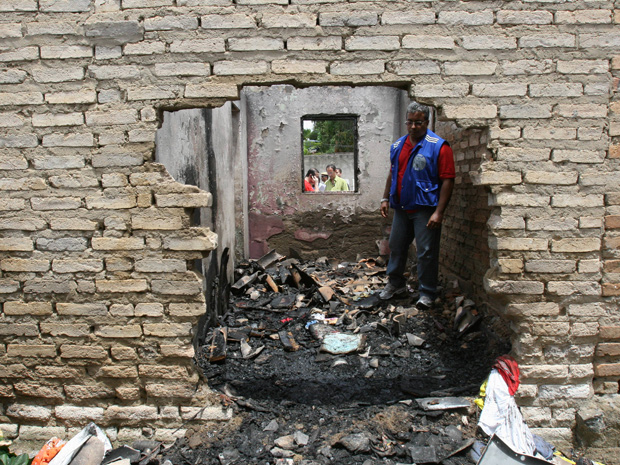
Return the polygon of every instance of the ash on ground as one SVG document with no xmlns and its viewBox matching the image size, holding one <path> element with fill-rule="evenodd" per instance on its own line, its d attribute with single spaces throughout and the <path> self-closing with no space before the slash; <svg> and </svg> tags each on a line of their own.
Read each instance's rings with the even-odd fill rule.
<svg viewBox="0 0 620 465">
<path fill-rule="evenodd" d="M 493 330 L 495 320 L 460 291 L 456 283 L 444 280 L 441 295 L 430 310 L 417 310 L 415 292 L 383 302 L 378 295 L 387 282 L 383 260 L 368 259 L 353 263 L 342 263 L 324 258 L 313 261 L 291 260 L 273 252 L 259 260 L 246 263 L 235 270 L 236 282 L 231 286 L 233 294 L 220 315 L 212 316 L 196 361 L 213 389 L 220 392 L 222 401 L 235 409 L 232 421 L 190 428 L 185 438 L 176 442 L 164 455 L 175 465 L 290 464 L 390 464 L 439 463 L 452 465 L 473 463 L 467 452 L 475 436 L 477 414 L 473 402 L 496 357 L 510 351 L 508 342 Z M 410 290 L 417 288 L 414 275 L 409 280 Z"/>
</svg>

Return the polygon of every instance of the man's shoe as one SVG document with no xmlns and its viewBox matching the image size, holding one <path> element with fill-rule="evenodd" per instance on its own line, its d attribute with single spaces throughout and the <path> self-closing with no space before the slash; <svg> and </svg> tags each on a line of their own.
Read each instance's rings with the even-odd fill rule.
<svg viewBox="0 0 620 465">
<path fill-rule="evenodd" d="M 390 283 L 388 283 L 378 296 L 382 300 L 386 300 L 390 299 L 396 295 L 400 295 L 405 294 L 407 290 L 406 286 L 397 287 Z"/>
<path fill-rule="evenodd" d="M 416 304 L 416 308 L 423 310 L 427 310 L 431 308 L 433 304 L 433 300 L 429 297 L 425 295 L 421 295 Z"/>
</svg>

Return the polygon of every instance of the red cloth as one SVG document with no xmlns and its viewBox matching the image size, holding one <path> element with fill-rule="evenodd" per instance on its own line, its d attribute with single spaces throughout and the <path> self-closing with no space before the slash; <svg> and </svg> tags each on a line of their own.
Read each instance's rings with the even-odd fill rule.
<svg viewBox="0 0 620 465">
<path fill-rule="evenodd" d="M 304 178 L 304 191 L 307 192 L 313 192 L 315 191 L 312 185 L 308 180 Z"/>
<path fill-rule="evenodd" d="M 438 171 L 440 179 L 446 179 L 455 178 L 455 167 L 454 163 L 453 152 L 449 144 L 445 143 L 441 147 L 438 159 Z M 413 146 L 409 137 L 407 137 L 399 155 L 397 179 L 397 189 L 396 191 L 399 199 L 402 186 L 402 180 L 407 167 L 408 162 L 413 150 Z M 417 210 L 408 210 L 407 213 L 412 213 Z"/>
<path fill-rule="evenodd" d="M 519 386 L 520 382 L 519 378 L 520 372 L 518 364 L 512 356 L 508 355 L 504 355 L 497 358 L 492 368 L 496 368 L 506 383 L 508 387 L 510 395 L 513 396 L 516 392 Z"/>
</svg>

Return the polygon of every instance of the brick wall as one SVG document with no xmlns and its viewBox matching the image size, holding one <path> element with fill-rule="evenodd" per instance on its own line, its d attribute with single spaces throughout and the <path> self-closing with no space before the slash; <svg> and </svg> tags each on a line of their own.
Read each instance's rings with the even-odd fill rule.
<svg viewBox="0 0 620 465">
<path fill-rule="evenodd" d="M 488 300 L 483 288 L 483 278 L 489 267 L 489 253 L 487 227 L 487 222 L 495 219 L 490 219 L 491 209 L 488 204 L 488 196 L 485 186 L 474 185 L 471 178 L 476 177 L 482 162 L 491 156 L 487 148 L 488 136 L 486 131 L 474 128 L 462 129 L 452 123 L 438 122 L 436 132 L 442 135 L 450 144 L 453 149 L 456 175 L 454 192 L 444 218 L 440 260 L 444 273 L 457 276 L 465 289 L 481 303 Z"/>
<path fill-rule="evenodd" d="M 411 96 L 438 107 L 440 119 L 487 136 L 486 147 L 491 156 L 471 178 L 489 192 L 489 266 L 483 282 L 513 329 L 515 353 L 524 367 L 520 401 L 547 439 L 569 442 L 576 408 L 598 394 L 618 395 L 618 312 L 620 235 L 618 225 L 620 198 L 618 85 L 620 66 L 617 1 L 396 1 L 392 2 L 248 0 L 8 0 L 0 2 L 0 210 L 2 338 L 3 421 L 23 424 L 19 436 L 75 423 L 72 408 L 111 427 L 128 421 L 142 425 L 187 415 L 184 397 L 167 398 L 173 385 L 181 384 L 185 393 L 195 378 L 189 367 L 190 330 L 201 305 L 200 281 L 185 264 L 212 249 L 214 239 L 208 231 L 188 227 L 188 210 L 208 203 L 208 195 L 170 181 L 152 161 L 153 143 L 161 109 L 218 105 L 237 98 L 241 84 L 292 83 L 297 85 L 388 84 L 408 88 Z"/>
</svg>

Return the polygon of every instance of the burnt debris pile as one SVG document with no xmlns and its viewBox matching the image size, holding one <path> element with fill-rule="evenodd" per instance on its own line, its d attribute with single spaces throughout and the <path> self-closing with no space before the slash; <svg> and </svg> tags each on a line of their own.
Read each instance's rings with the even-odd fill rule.
<svg viewBox="0 0 620 465">
<path fill-rule="evenodd" d="M 350 404 L 355 405 L 382 404 L 405 399 L 435 396 L 475 395 L 495 357 L 508 349 L 497 341 L 474 302 L 464 297 L 455 283 L 446 283 L 441 296 L 430 310 L 417 310 L 412 292 L 402 298 L 383 301 L 377 296 L 386 283 L 385 264 L 381 259 L 362 259 L 352 264 L 324 258 L 311 261 L 285 257 L 273 251 L 260 259 L 239 264 L 235 272 L 235 282 L 230 286 L 231 298 L 227 309 L 211 321 L 211 325 L 205 332 L 205 342 L 198 349 L 197 361 L 213 388 L 222 389 L 237 396 L 259 400 L 285 400 L 301 404 Z"/>
</svg>

